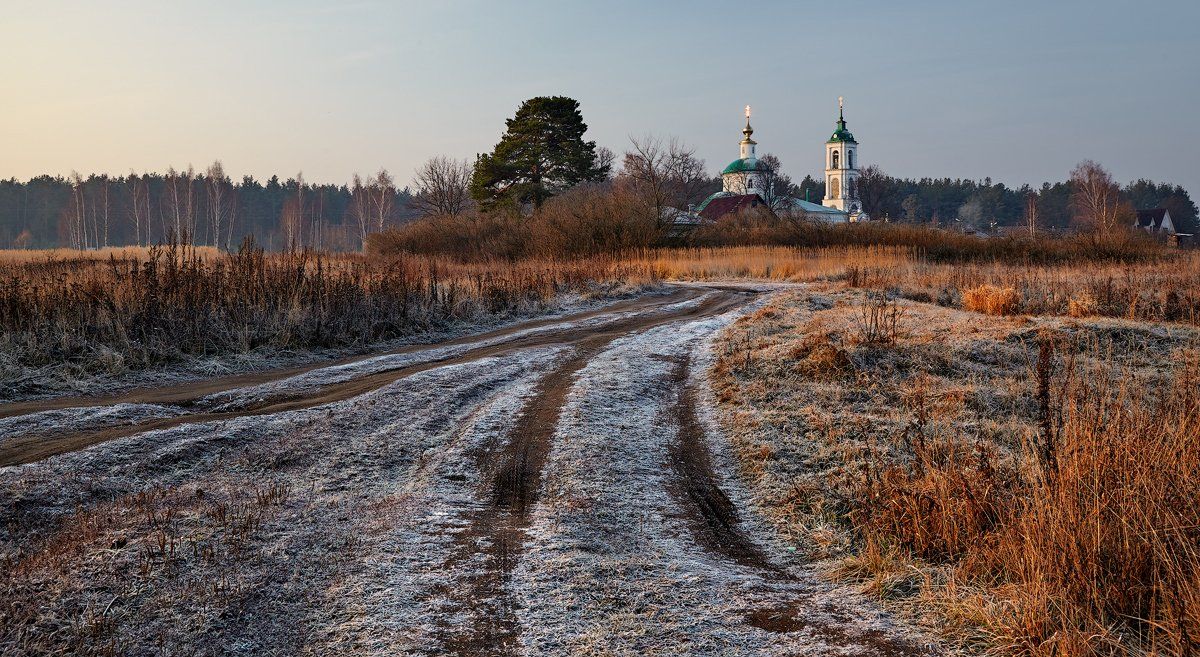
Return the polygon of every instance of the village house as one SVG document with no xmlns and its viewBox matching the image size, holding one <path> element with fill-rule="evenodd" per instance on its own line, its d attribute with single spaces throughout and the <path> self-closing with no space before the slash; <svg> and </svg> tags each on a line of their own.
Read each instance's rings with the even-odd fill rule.
<svg viewBox="0 0 1200 657">
<path fill-rule="evenodd" d="M 1134 227 L 1144 230 L 1153 235 L 1171 236 L 1177 233 L 1169 212 L 1166 208 L 1156 208 L 1147 210 L 1140 210 L 1136 212 L 1136 219 Z"/>
</svg>

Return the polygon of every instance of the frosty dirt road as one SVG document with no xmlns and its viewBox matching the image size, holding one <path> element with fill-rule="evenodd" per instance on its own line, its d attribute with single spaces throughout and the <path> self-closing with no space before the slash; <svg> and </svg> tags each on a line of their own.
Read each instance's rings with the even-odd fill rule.
<svg viewBox="0 0 1200 657">
<path fill-rule="evenodd" d="M 867 600 L 818 579 L 758 520 L 713 415 L 706 378 L 715 334 L 766 296 L 751 289 L 681 286 L 591 312 L 330 365 L 95 398 L 0 406 L 0 564 L 7 564 L 0 600 L 0 651 L 115 646 L 116 654 L 587 655 L 924 655 L 917 639 Z"/>
</svg>

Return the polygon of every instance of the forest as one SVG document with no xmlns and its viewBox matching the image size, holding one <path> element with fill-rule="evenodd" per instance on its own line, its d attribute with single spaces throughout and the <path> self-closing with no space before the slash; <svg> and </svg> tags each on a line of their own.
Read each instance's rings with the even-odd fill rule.
<svg viewBox="0 0 1200 657">
<path fill-rule="evenodd" d="M 377 233 L 427 214 L 439 214 L 437 202 L 427 197 L 446 191 L 419 173 L 411 186 L 399 187 L 387 170 L 342 185 L 309 183 L 300 174 L 283 180 L 274 175 L 264 183 L 248 175 L 234 182 L 217 162 L 202 171 L 169 169 L 165 174 L 39 176 L 27 181 L 0 180 L 0 248 L 98 248 L 107 246 L 146 245 L 175 241 L 230 249 L 248 237 L 271 251 L 294 247 L 336 251 L 359 250 L 369 233 Z M 865 167 L 859 189 L 865 208 L 874 219 L 935 225 L 984 232 L 1006 226 L 1024 225 L 1031 207 L 1036 210 L 1039 229 L 1062 232 L 1072 227 L 1072 187 L 1069 181 L 1014 187 L 988 180 L 890 177 L 876 166 Z M 1197 227 L 1197 207 L 1183 186 L 1140 179 L 1120 188 L 1121 201 L 1128 210 L 1168 207 L 1178 231 L 1191 234 Z M 807 175 L 797 184 L 780 172 L 774 184 L 789 194 L 818 202 L 824 195 L 824 182 Z M 721 187 L 720 178 L 705 175 L 671 200 L 678 203 L 697 202 Z M 601 187 L 631 174 L 628 155 L 622 168 L 600 180 Z M 446 158 L 434 158 L 424 167 L 426 171 Z M 471 211 L 469 198 L 459 211 Z"/>
</svg>

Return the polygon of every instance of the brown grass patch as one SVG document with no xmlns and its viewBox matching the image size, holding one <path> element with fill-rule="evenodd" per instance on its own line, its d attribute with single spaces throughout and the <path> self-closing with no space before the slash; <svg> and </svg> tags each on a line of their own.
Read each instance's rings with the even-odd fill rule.
<svg viewBox="0 0 1200 657">
<path fill-rule="evenodd" d="M 1003 316 L 1016 314 L 1020 299 L 1019 293 L 1013 287 L 1001 287 L 990 285 L 982 285 L 964 291 L 962 296 L 964 309 L 986 314 Z"/>
</svg>

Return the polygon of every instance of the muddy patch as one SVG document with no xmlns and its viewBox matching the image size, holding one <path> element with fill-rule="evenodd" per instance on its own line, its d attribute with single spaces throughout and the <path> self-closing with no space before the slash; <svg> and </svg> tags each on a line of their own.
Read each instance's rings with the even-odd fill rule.
<svg viewBox="0 0 1200 657">
<path fill-rule="evenodd" d="M 677 438 L 669 444 L 669 464 L 676 479 L 671 486 L 673 494 L 685 511 L 694 542 L 706 549 L 742 565 L 762 570 L 775 575 L 783 574 L 766 557 L 764 553 L 739 529 L 740 520 L 736 506 L 716 483 L 712 460 L 705 440 L 704 431 L 696 412 L 696 392 L 688 383 L 689 356 L 675 357 L 671 383 L 679 393 L 672 420 L 678 428 Z"/>
</svg>

